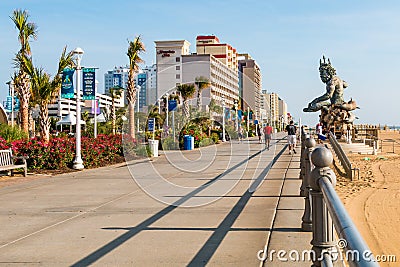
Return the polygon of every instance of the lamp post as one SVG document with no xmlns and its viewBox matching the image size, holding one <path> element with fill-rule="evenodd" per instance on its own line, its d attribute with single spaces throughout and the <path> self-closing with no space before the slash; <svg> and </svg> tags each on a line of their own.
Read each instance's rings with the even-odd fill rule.
<svg viewBox="0 0 400 267">
<path fill-rule="evenodd" d="M 222 100 L 222 106 L 223 110 L 222 115 L 222 142 L 226 142 L 225 133 L 225 98 L 223 95 Z"/>
<path fill-rule="evenodd" d="M 238 109 L 237 111 L 238 105 L 237 100 L 234 101 L 235 113 L 235 129 L 237 133 L 238 130 Z"/>
<path fill-rule="evenodd" d="M 136 87 L 137 95 L 137 131 L 140 132 L 139 129 L 139 117 L 140 101 L 140 94 L 141 86 L 137 85 Z"/>
<path fill-rule="evenodd" d="M 76 155 L 73 164 L 73 169 L 81 170 L 84 169 L 83 160 L 82 162 L 81 153 L 81 124 L 80 126 L 81 116 L 80 98 L 81 82 L 80 78 L 81 72 L 81 60 L 84 53 L 82 49 L 78 47 L 73 52 L 76 56 L 77 61 L 77 65 L 76 70 L 77 70 L 76 77 L 76 88 L 77 86 L 76 95 L 76 136 L 75 134 L 76 140 Z"/>
<path fill-rule="evenodd" d="M 94 109 L 94 138 L 97 138 L 97 98 L 96 93 L 97 95 L 97 89 L 99 82 L 98 80 L 95 80 L 95 92 Z"/>
<path fill-rule="evenodd" d="M 167 130 L 169 125 L 168 116 L 169 111 L 168 107 L 169 95 L 168 93 L 164 94 L 166 95 L 166 122 Z"/>
</svg>

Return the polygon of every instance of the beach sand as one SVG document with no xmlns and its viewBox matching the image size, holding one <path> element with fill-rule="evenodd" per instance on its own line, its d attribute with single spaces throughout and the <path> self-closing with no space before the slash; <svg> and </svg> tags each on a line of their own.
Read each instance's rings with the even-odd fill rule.
<svg viewBox="0 0 400 267">
<path fill-rule="evenodd" d="M 365 240 L 374 254 L 383 259 L 389 255 L 396 255 L 396 262 L 378 262 L 382 266 L 400 266 L 400 154 L 400 135 L 399 131 L 380 131 L 380 139 L 386 140 L 383 144 L 383 151 L 377 155 L 364 155 L 352 154 L 348 155 L 353 167 L 360 168 L 360 180 L 356 181 L 350 181 L 342 177 L 338 177 L 338 181 L 336 189 L 351 217 Z M 393 142 L 387 140 L 396 140 L 393 154 Z"/>
</svg>

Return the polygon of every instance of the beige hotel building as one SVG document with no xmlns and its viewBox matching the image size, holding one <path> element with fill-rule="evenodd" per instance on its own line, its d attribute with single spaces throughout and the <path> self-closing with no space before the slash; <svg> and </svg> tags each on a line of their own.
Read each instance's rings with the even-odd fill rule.
<svg viewBox="0 0 400 267">
<path fill-rule="evenodd" d="M 169 41 L 155 41 L 156 47 L 157 81 L 157 85 L 158 99 L 167 92 L 173 90 L 179 83 L 194 83 L 196 77 L 203 76 L 209 79 L 211 83 L 210 88 L 202 91 L 202 101 L 203 108 L 204 110 L 212 98 L 221 103 L 223 97 L 227 107 L 232 107 L 235 100 L 239 101 L 239 90 L 238 67 L 237 55 L 236 50 L 227 44 L 221 44 L 216 36 L 197 36 L 196 41 L 196 53 L 189 53 L 190 44 L 187 40 Z"/>
</svg>

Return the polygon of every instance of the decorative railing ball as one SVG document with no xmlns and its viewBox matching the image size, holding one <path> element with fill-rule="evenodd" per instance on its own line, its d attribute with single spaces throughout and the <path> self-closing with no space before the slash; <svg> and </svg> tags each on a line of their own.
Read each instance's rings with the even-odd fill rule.
<svg viewBox="0 0 400 267">
<path fill-rule="evenodd" d="M 307 148 L 311 148 L 316 146 L 316 142 L 314 138 L 309 136 L 305 139 L 305 145 Z"/>
<path fill-rule="evenodd" d="M 310 177 L 309 181 L 311 189 L 316 191 L 320 191 L 319 180 L 322 177 L 327 177 L 334 187 L 336 184 L 336 176 L 332 169 L 329 167 L 333 162 L 333 156 L 329 149 L 325 147 L 319 146 L 321 147 L 316 147 L 313 151 L 311 155 L 311 160 L 315 167 L 312 171 Z"/>
</svg>

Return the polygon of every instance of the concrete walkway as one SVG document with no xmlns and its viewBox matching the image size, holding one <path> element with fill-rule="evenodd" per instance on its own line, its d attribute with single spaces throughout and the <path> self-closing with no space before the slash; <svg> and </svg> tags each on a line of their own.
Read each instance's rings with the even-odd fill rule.
<svg viewBox="0 0 400 267">
<path fill-rule="evenodd" d="M 310 266 L 310 262 L 284 262 L 271 252 L 283 249 L 288 253 L 293 250 L 310 250 L 311 233 L 305 233 L 300 230 L 304 201 L 299 195 L 299 154 L 288 156 L 285 137 L 278 133 L 269 151 L 255 140 L 226 143 L 193 151 L 167 153 L 156 159 L 130 161 L 126 164 L 54 176 L 0 189 L 0 266 L 226 266 L 279 266 L 283 265 L 300 266 Z M 266 257 L 265 264 L 260 259 L 264 254 L 273 258 Z"/>
</svg>

